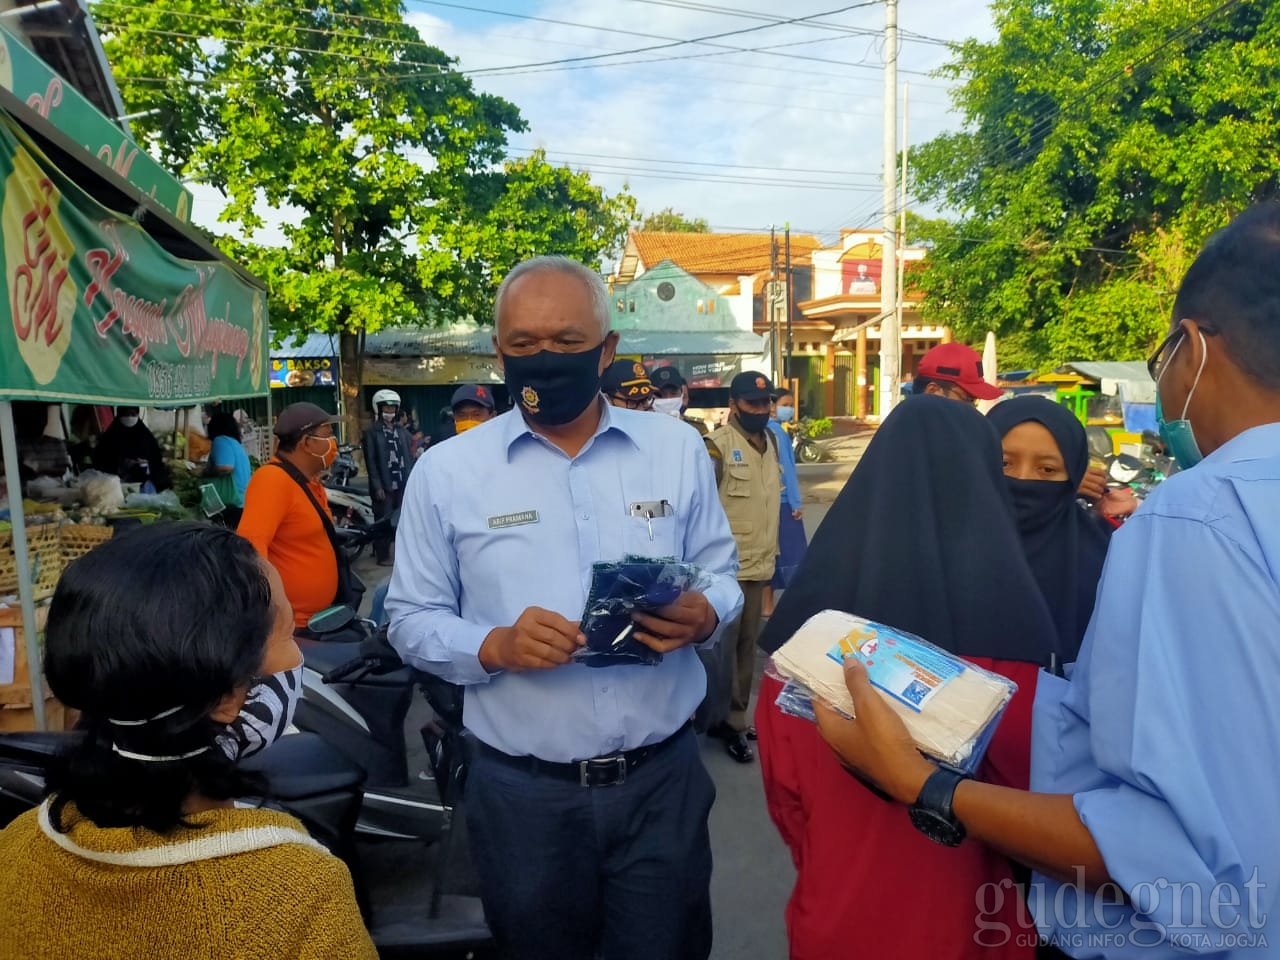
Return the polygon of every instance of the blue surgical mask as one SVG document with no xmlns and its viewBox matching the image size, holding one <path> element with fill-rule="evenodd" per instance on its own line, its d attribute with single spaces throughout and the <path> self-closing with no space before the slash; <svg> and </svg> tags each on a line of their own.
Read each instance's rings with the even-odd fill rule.
<svg viewBox="0 0 1280 960">
<path fill-rule="evenodd" d="M 791 406 L 783 406 L 781 405 L 776 407 L 777 419 L 780 423 L 787 423 L 793 421 L 795 414 L 795 409 Z"/>
<path fill-rule="evenodd" d="M 1159 379 L 1157 383 L 1156 416 L 1159 432 L 1170 454 L 1181 469 L 1190 469 L 1203 461 L 1203 454 L 1198 445 L 1191 422 L 1187 418 L 1190 402 L 1202 375 L 1207 357 L 1207 345 L 1203 333 L 1198 332 L 1202 343 L 1202 360 L 1195 379 L 1187 397 L 1180 419 L 1169 421 L 1165 419 L 1159 392 Z M 1185 338 L 1180 340 L 1162 369 L 1160 375 L 1161 380 Z"/>
</svg>

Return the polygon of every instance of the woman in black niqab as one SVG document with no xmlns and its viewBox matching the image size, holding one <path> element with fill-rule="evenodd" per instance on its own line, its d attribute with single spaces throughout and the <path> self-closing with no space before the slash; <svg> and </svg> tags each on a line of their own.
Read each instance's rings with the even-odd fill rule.
<svg viewBox="0 0 1280 960">
<path fill-rule="evenodd" d="M 952 400 L 922 396 L 907 399 L 878 430 L 862 459 L 815 534 L 805 558 L 762 635 L 761 646 L 771 654 L 811 616 L 824 609 L 841 610 L 911 632 L 957 655 L 1020 661 L 1048 667 L 1057 650 L 1056 632 L 1025 560 L 1005 489 L 999 440 L 991 424 L 970 406 Z"/>
<path fill-rule="evenodd" d="M 1025 555 L 1054 622 L 1064 663 L 1075 661 L 1095 605 L 1096 592 L 1113 527 L 1078 503 L 1077 491 L 1090 463 L 1087 436 L 1079 421 L 1066 407 L 1045 398 L 1028 396 L 999 402 L 988 414 L 1004 445 L 1005 482 L 1011 495 L 1016 523 Z M 1018 430 L 1028 424 L 1040 425 L 1041 431 Z M 1054 461 L 1054 445 L 1062 460 Z"/>
<path fill-rule="evenodd" d="M 811 616 L 825 609 L 842 610 L 903 629 L 1013 680 L 1019 686 L 997 727 L 978 775 L 988 782 L 1026 789 L 1029 783 L 1031 710 L 1040 667 L 1053 664 L 1058 637 L 1020 546 L 1001 467 L 1001 449 L 994 427 L 971 406 L 942 397 L 918 396 L 905 401 L 885 421 L 817 531 L 803 562 L 762 635 L 761 646 L 773 653 Z M 768 810 L 797 863 L 797 883 L 786 912 L 792 959 L 880 956 L 914 960 L 1032 960 L 1036 937 L 1014 888 L 1010 862 L 979 842 L 946 849 L 915 830 L 903 809 L 872 792 L 845 771 L 811 722 L 783 714 L 775 704 L 782 683 L 768 675 L 762 679 L 755 720 Z M 1013 932 L 998 945 L 978 946 L 973 937 L 973 890 L 1009 890 L 989 919 Z M 870 896 L 875 891 L 911 891 L 905 896 Z"/>
</svg>

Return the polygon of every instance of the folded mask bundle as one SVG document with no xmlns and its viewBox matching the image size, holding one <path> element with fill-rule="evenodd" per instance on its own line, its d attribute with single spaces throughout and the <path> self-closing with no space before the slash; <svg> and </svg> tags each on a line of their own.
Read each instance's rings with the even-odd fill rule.
<svg viewBox="0 0 1280 960">
<path fill-rule="evenodd" d="M 982 669 L 911 634 L 840 611 L 827 610 L 814 615 L 772 657 L 772 671 L 787 683 L 777 702 L 784 712 L 813 719 L 811 699 L 815 697 L 848 716 L 854 716 L 853 704 L 844 679 L 843 661 L 854 656 L 866 666 L 871 682 L 904 722 L 920 750 L 941 763 L 970 774 L 977 768 L 1004 709 L 1016 690 L 1016 684 L 1002 676 Z"/>
<path fill-rule="evenodd" d="M 651 613 L 675 602 L 684 591 L 705 589 L 711 581 L 709 575 L 699 567 L 670 558 L 627 556 L 620 561 L 595 563 L 589 595 L 581 619 L 581 629 L 588 643 L 574 655 L 577 660 L 591 666 L 606 666 L 624 663 L 657 664 L 663 656 L 633 638 L 636 627 L 633 617 L 636 612 Z"/>
</svg>

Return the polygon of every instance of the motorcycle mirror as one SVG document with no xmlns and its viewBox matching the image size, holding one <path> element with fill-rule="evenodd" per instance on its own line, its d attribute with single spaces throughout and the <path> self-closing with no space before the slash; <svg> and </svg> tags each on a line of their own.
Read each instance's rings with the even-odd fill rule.
<svg viewBox="0 0 1280 960">
<path fill-rule="evenodd" d="M 321 635 L 332 633 L 344 628 L 353 622 L 356 617 L 356 612 L 352 607 L 345 605 L 336 605 L 317 612 L 307 622 L 308 629 L 313 633 Z"/>
</svg>

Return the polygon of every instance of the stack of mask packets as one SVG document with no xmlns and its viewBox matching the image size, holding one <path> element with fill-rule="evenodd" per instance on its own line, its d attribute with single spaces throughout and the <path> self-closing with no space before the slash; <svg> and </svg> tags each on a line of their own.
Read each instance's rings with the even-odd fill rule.
<svg viewBox="0 0 1280 960">
<path fill-rule="evenodd" d="M 663 656 L 636 640 L 633 613 L 652 612 L 671 604 L 685 591 L 705 589 L 711 580 L 702 568 L 670 558 L 628 556 L 619 561 L 593 563 L 592 580 L 580 627 L 588 642 L 574 657 L 589 666 L 608 666 L 623 663 L 657 664 Z"/>
<path fill-rule="evenodd" d="M 905 723 L 920 751 L 945 765 L 970 774 L 978 766 L 1002 713 L 1017 688 L 1012 681 L 974 665 L 908 633 L 840 611 L 827 610 L 814 615 L 772 656 L 772 669 L 787 684 L 776 702 L 787 713 L 813 719 L 812 698 L 816 697 L 847 716 L 854 716 L 853 704 L 844 679 L 843 664 L 846 657 L 855 656 L 866 666 L 871 682 Z"/>
</svg>

